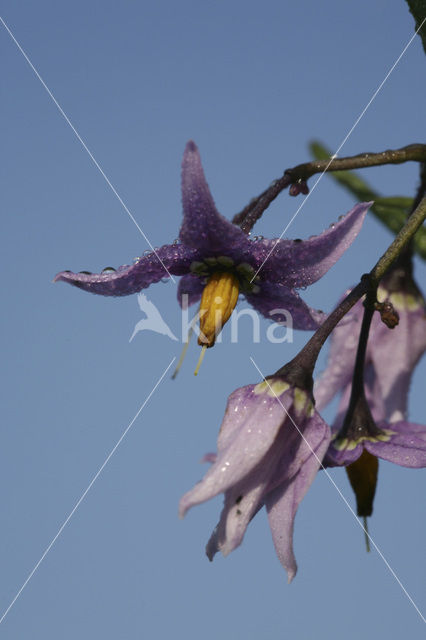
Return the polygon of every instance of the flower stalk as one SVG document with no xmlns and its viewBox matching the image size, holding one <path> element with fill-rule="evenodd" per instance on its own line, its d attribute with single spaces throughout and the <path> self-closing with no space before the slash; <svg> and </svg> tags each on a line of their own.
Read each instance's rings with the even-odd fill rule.
<svg viewBox="0 0 426 640">
<path fill-rule="evenodd" d="M 395 150 L 388 150 L 377 153 L 366 153 L 340 158 L 330 158 L 322 160 L 316 160 L 300 164 L 285 171 L 282 177 L 272 182 L 270 186 L 259 195 L 251 200 L 249 204 L 240 212 L 234 216 L 233 222 L 241 227 L 244 232 L 249 233 L 257 221 L 272 202 L 285 188 L 290 187 L 290 195 L 307 194 L 309 190 L 306 183 L 309 178 L 316 174 L 372 167 L 389 164 L 399 164 L 409 161 L 426 162 L 426 144 L 412 144 Z"/>
</svg>

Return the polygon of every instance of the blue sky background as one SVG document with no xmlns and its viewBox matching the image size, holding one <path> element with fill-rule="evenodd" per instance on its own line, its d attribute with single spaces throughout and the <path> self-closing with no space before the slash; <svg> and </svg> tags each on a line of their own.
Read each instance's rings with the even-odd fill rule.
<svg viewBox="0 0 426 640">
<path fill-rule="evenodd" d="M 180 163 L 186 141 L 192 137 L 199 145 L 207 177 L 220 212 L 230 217 L 290 166 L 309 159 L 307 143 L 315 137 L 336 149 L 413 33 L 413 20 L 403 1 L 320 2 L 246 1 L 64 2 L 2 2 L 3 17 L 153 245 L 169 243 L 177 236 L 181 218 Z M 300 571 L 290 587 L 276 557 L 264 511 L 249 526 L 243 546 L 227 558 L 208 563 L 203 548 L 220 514 L 221 497 L 193 510 L 182 522 L 177 517 L 178 498 L 202 476 L 201 456 L 214 448 L 227 397 L 234 388 L 259 380 L 249 356 L 268 374 L 293 357 L 308 335 L 296 331 L 294 345 L 273 345 L 264 340 L 268 323 L 262 320 L 262 343 L 253 345 L 248 322 L 233 345 L 226 327 L 222 344 L 207 352 L 199 377 L 192 376 L 199 350 L 193 343 L 176 382 L 166 376 L 1 625 L 1 638 L 121 639 L 185 637 L 189 639 L 374 638 L 425 637 L 421 619 L 376 551 L 366 554 L 361 529 L 325 475 L 320 473 L 297 514 L 294 544 Z M 135 324 L 142 316 L 135 297 L 108 300 L 50 281 L 59 269 L 96 270 L 129 262 L 149 247 L 2 26 L 0 39 L 2 66 L 3 243 L 2 386 L 2 445 L 0 449 L 0 608 L 3 613 L 174 356 L 178 356 L 182 345 L 154 333 L 140 333 L 128 344 Z M 413 600 L 425 613 L 425 474 L 382 463 L 370 533 Z M 426 61 L 417 37 L 339 154 L 377 151 L 423 141 Z M 371 216 L 351 249 L 324 279 L 302 294 L 311 305 L 330 310 L 345 288 L 371 267 L 392 238 Z M 354 201 L 324 176 L 289 229 L 288 237 L 305 237 L 320 232 L 352 206 Z M 377 189 L 387 195 L 413 195 L 419 169 L 412 163 L 363 172 Z M 282 194 L 254 230 L 266 236 L 279 236 L 301 201 Z M 174 284 L 156 284 L 146 292 L 176 334 L 181 330 Z M 411 420 L 424 423 L 425 362 L 418 367 L 411 394 Z M 343 470 L 335 470 L 332 477 L 352 505 L 354 500 Z M 426 267 L 418 262 L 415 276 L 424 283 Z"/>
</svg>

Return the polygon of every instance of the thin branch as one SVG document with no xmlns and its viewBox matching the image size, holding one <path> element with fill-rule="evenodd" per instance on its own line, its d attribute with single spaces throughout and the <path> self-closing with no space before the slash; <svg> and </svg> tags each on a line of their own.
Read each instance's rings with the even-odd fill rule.
<svg viewBox="0 0 426 640">
<path fill-rule="evenodd" d="M 285 171 L 282 177 L 272 182 L 270 186 L 258 196 L 252 199 L 250 203 L 240 212 L 234 216 L 233 222 L 238 225 L 248 234 L 254 225 L 275 198 L 286 188 L 290 186 L 290 195 L 297 195 L 301 193 L 308 193 L 306 181 L 315 174 L 321 173 L 363 168 L 391 164 L 399 164 L 409 161 L 426 162 L 426 144 L 411 144 L 400 149 L 383 151 L 379 153 L 365 153 L 350 157 L 316 160 L 298 165 Z"/>
</svg>

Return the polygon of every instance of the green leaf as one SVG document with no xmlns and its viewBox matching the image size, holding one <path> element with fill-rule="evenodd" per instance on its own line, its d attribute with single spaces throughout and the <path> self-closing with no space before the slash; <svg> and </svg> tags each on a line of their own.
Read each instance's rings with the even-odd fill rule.
<svg viewBox="0 0 426 640">
<path fill-rule="evenodd" d="M 333 179 L 351 193 L 359 201 L 366 201 L 373 200 L 374 202 L 370 210 L 383 224 L 395 234 L 397 234 L 404 224 L 408 213 L 411 207 L 413 202 L 412 198 L 400 196 L 384 197 L 379 195 L 369 184 L 353 171 L 337 171 L 328 173 Z M 414 249 L 422 258 L 426 260 L 426 228 L 423 226 L 418 230 L 414 239 Z M 329 159 L 333 153 L 323 145 L 317 141 L 313 141 L 309 146 L 311 152 L 315 160 Z"/>
<path fill-rule="evenodd" d="M 417 30 L 426 16 L 426 0 L 406 0 L 409 7 L 409 9 L 413 16 L 415 21 L 415 30 Z M 418 35 L 421 37 L 423 43 L 423 47 L 426 54 L 426 21 L 419 31 Z"/>
</svg>

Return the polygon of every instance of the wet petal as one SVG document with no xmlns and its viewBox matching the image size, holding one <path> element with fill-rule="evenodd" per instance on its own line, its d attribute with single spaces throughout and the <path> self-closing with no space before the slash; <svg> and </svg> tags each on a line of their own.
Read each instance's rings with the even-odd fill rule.
<svg viewBox="0 0 426 640">
<path fill-rule="evenodd" d="M 288 481 L 298 473 L 302 465 L 312 454 L 312 448 L 315 450 L 327 437 L 327 444 L 330 438 L 330 429 L 317 413 L 314 419 L 303 420 L 287 417 L 283 423 L 274 441 L 273 445 L 257 465 L 238 483 L 225 492 L 225 502 L 220 520 L 210 539 L 206 551 L 210 560 L 218 550 L 226 555 L 232 551 L 241 544 L 246 529 L 250 521 L 262 506 L 265 496 L 278 486 Z M 308 423 L 310 425 L 307 436 L 301 435 Z M 291 407 L 289 413 L 293 414 Z"/>
<path fill-rule="evenodd" d="M 263 500 L 269 481 L 279 457 L 279 448 L 274 446 L 267 453 L 259 464 L 252 470 L 250 474 L 234 485 L 225 493 L 225 500 L 220 519 L 206 547 L 207 555 L 211 561 L 216 552 L 221 551 L 224 557 L 241 544 L 248 524 L 257 512 L 263 505 Z"/>
<path fill-rule="evenodd" d="M 293 288 L 305 287 L 317 281 L 332 267 L 352 243 L 360 231 L 366 212 L 372 203 L 359 203 L 352 209 L 339 221 L 319 235 L 303 241 L 281 240 L 264 240 L 253 244 L 253 250 L 258 267 L 264 262 L 260 272 L 262 278 L 272 282 L 279 282 Z"/>
<path fill-rule="evenodd" d="M 397 433 L 391 436 L 390 441 L 378 442 L 372 442 L 366 441 L 364 447 L 372 454 L 383 459 L 405 467 L 414 468 L 421 468 L 426 467 L 426 426 L 417 424 L 402 421 L 394 423 L 379 423 L 380 428 L 389 429 Z"/>
<path fill-rule="evenodd" d="M 333 442 L 332 442 L 329 447 L 324 458 L 323 463 L 324 467 L 345 466 L 349 465 L 359 458 L 361 454 L 363 449 L 363 444 L 358 444 L 355 448 L 347 449 L 349 448 L 340 449 L 336 449 Z"/>
<path fill-rule="evenodd" d="M 216 208 L 209 188 L 205 178 L 198 149 L 193 141 L 187 143 L 182 164 L 182 188 L 183 220 L 180 232 L 180 240 L 185 244 L 201 251 L 215 253 L 220 252 L 227 256 L 226 249 L 241 243 L 245 246 L 249 242 L 247 237 L 242 230 L 219 214 Z"/>
<path fill-rule="evenodd" d="M 257 403 L 253 397 L 252 410 L 247 414 L 247 418 L 239 422 L 239 427 L 233 431 L 232 436 L 226 438 L 226 446 L 218 454 L 217 460 L 198 484 L 181 498 L 179 512 L 182 517 L 189 508 L 224 492 L 250 474 L 267 453 L 273 444 L 279 430 L 287 415 L 286 411 L 292 403 L 292 393 L 283 393 L 279 400 L 264 393 L 263 395 L 257 397 Z"/>
<path fill-rule="evenodd" d="M 269 492 L 273 490 L 278 486 L 286 483 L 297 474 L 308 458 L 321 449 L 326 440 L 329 445 L 331 438 L 331 430 L 327 423 L 323 420 L 319 413 L 315 411 L 314 415 L 311 418 L 306 416 L 301 420 L 300 416 L 294 416 L 290 411 L 291 419 L 287 420 L 278 437 L 282 439 L 281 454 L 280 459 L 269 482 L 268 489 Z M 319 458 L 318 465 L 320 465 L 323 455 L 321 457 L 317 454 Z"/>
<path fill-rule="evenodd" d="M 295 516 L 299 505 L 313 481 L 327 449 L 330 439 L 329 429 L 324 423 L 312 420 L 305 433 L 305 437 L 309 443 L 312 434 L 317 438 L 319 429 L 323 435 L 318 445 L 312 447 L 313 451 L 303 464 L 298 472 L 289 482 L 279 486 L 266 496 L 265 500 L 270 526 L 277 555 L 281 563 L 287 572 L 289 583 L 295 577 L 297 566 L 293 549 L 293 537 Z"/>
<path fill-rule="evenodd" d="M 310 330 L 315 330 L 324 321 L 326 314 L 310 307 L 301 299 L 297 292 L 283 285 L 266 282 L 259 282 L 260 289 L 258 293 L 245 294 L 247 301 L 258 311 L 264 316 L 272 321 L 287 324 L 295 329 Z"/>
<path fill-rule="evenodd" d="M 179 303 L 182 308 L 186 308 L 199 301 L 201 298 L 205 283 L 201 277 L 190 274 L 186 274 L 180 279 L 178 287 L 177 298 Z"/>
<path fill-rule="evenodd" d="M 237 389 L 231 393 L 228 399 L 223 420 L 219 432 L 217 444 L 218 453 L 225 451 L 241 427 L 249 420 L 253 410 L 260 400 L 259 396 L 255 392 L 256 385 L 252 384 Z"/>
<path fill-rule="evenodd" d="M 393 329 L 389 329 L 381 322 L 379 314 L 376 314 L 373 320 L 369 353 L 375 368 L 381 394 L 385 401 L 386 418 L 392 422 L 406 417 L 407 413 L 408 394 L 412 375 L 417 364 L 426 349 L 426 311 L 423 303 L 417 310 L 399 309 L 399 324 Z"/>
<path fill-rule="evenodd" d="M 326 368 L 315 383 L 314 388 L 314 394 L 317 410 L 322 410 L 332 399 L 336 394 L 351 382 L 355 362 L 355 358 L 359 335 L 363 314 L 363 308 L 362 301 L 358 301 L 354 306 L 350 313 L 345 316 L 341 322 L 333 330 Z"/>
<path fill-rule="evenodd" d="M 164 278 L 168 277 L 169 273 L 173 275 L 182 275 L 187 273 L 191 264 L 198 256 L 198 251 L 181 245 L 165 245 L 146 256 L 142 256 L 135 264 L 119 267 L 116 271 L 112 270 L 104 273 L 90 274 L 84 272 L 76 273 L 69 271 L 60 272 L 55 276 L 54 281 L 66 282 L 91 293 L 108 296 L 120 296 L 133 294 Z"/>
</svg>

